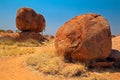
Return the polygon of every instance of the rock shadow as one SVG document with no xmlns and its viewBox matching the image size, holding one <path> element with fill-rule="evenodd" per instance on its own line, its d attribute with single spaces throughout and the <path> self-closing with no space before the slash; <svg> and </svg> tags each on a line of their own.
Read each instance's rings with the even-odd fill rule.
<svg viewBox="0 0 120 80">
<path fill-rule="evenodd" d="M 112 65 L 104 67 L 92 67 L 91 69 L 91 67 L 87 69 L 91 71 L 100 73 L 107 72 L 111 73 L 120 72 L 120 51 L 116 49 L 112 49 L 109 56 L 108 56 L 104 62 L 108 63 L 112 63 Z"/>
<path fill-rule="evenodd" d="M 27 31 L 29 32 L 25 31 L 27 32 L 19 32 L 17 37 L 16 38 L 17 41 L 25 41 L 29 39 L 34 39 L 35 40 L 42 41 L 43 40 L 43 36 L 41 34 L 34 32 Z"/>
</svg>

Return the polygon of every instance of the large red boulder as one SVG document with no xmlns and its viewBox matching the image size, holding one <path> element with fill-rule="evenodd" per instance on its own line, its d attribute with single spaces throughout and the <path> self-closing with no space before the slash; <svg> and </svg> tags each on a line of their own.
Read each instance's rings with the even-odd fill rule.
<svg viewBox="0 0 120 80">
<path fill-rule="evenodd" d="M 70 60 L 75 60 L 86 61 L 100 59 L 105 59 L 110 54 L 112 42 L 111 41 L 111 35 L 110 26 L 108 22 L 105 18 L 100 15 L 94 14 L 85 14 L 83 15 L 74 17 L 74 18 L 68 21 L 62 26 L 60 28 L 57 32 L 56 34 L 55 41 L 56 53 L 61 56 L 64 56 L 65 59 Z"/>
<path fill-rule="evenodd" d="M 19 30 L 24 31 L 29 31 L 38 32 L 42 32 L 45 28 L 46 22 L 44 18 L 41 14 L 37 14 L 33 9 L 29 8 L 20 8 L 17 12 L 16 21 L 16 25 Z"/>
</svg>

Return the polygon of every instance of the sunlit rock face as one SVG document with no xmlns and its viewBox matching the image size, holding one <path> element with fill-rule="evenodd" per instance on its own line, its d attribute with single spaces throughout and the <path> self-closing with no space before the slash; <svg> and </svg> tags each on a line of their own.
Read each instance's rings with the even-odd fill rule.
<svg viewBox="0 0 120 80">
<path fill-rule="evenodd" d="M 105 18 L 100 15 L 96 14 L 86 14 L 78 16 L 77 16 L 68 21 L 63 25 L 59 28 L 56 34 L 55 40 L 56 54 L 60 56 L 62 56 L 67 60 L 75 60 L 86 61 L 100 59 L 105 59 L 110 53 L 112 44 L 111 39 L 111 35 L 110 26 L 108 22 Z"/>
<path fill-rule="evenodd" d="M 45 28 L 46 24 L 45 18 L 42 16 L 44 15 L 38 14 L 32 9 L 30 8 L 21 8 L 17 11 L 16 20 L 16 25 L 18 29 L 24 32 L 25 31 L 42 32 Z"/>
</svg>

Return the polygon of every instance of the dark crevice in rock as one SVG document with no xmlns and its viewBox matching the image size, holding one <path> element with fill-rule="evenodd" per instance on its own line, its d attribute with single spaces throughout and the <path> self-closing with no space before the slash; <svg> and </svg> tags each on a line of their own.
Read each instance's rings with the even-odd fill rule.
<svg viewBox="0 0 120 80">
<path fill-rule="evenodd" d="M 107 57 L 106 60 L 107 62 L 111 62 L 116 60 L 113 58 Z"/>
<path fill-rule="evenodd" d="M 96 18 L 100 16 L 101 15 L 95 15 L 94 18 Z"/>
</svg>

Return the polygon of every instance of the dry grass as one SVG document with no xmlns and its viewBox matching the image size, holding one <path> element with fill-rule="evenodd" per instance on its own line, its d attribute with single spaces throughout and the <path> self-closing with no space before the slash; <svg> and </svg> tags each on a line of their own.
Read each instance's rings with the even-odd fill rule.
<svg viewBox="0 0 120 80">
<path fill-rule="evenodd" d="M 63 59 L 59 57 L 58 57 L 53 53 L 39 53 L 41 54 L 34 55 L 27 58 L 26 61 L 27 65 L 29 65 L 33 67 L 35 67 L 33 68 L 41 72 L 46 74 L 57 75 L 61 75 L 65 77 L 68 77 L 81 76 L 81 74 L 85 73 L 86 71 L 85 65 L 81 64 L 70 64 L 70 66 L 67 62 L 66 64 Z"/>
<path fill-rule="evenodd" d="M 9 39 L 0 39 L 0 47 L 2 44 L 2 46 L 7 45 L 11 46 L 9 45 L 14 45 L 15 43 L 15 42 Z"/>
<path fill-rule="evenodd" d="M 27 65 L 32 67 L 34 69 L 40 72 L 40 73 L 47 74 L 47 76 L 48 80 L 53 80 L 53 79 L 57 80 L 57 78 L 61 79 L 62 80 L 109 80 L 109 78 L 102 76 L 97 76 L 101 74 L 99 73 L 98 73 L 90 75 L 89 74 L 87 71 L 87 70 L 84 64 L 80 63 L 65 63 L 63 59 L 59 57 L 55 57 L 57 56 L 53 53 L 39 53 L 41 54 L 36 54 L 31 56 L 26 59 L 26 63 Z"/>
<path fill-rule="evenodd" d="M 15 46 L 16 45 L 12 46 L 6 46 L 8 45 L 4 46 L 0 46 L 0 57 L 5 56 L 13 56 L 14 54 L 14 56 L 26 54 L 30 54 L 35 52 L 35 48 L 30 47 L 32 48 L 28 47 L 24 47 L 26 48 Z"/>
<path fill-rule="evenodd" d="M 55 56 L 55 55 L 51 53 L 52 54 L 46 53 L 42 53 L 40 54 L 34 55 L 27 58 L 26 63 L 29 65 L 34 66 L 34 68 L 44 73 L 53 74 L 55 74 L 59 71 L 57 70 L 63 67 L 59 65 L 63 65 L 63 62 L 60 58 L 56 57 Z"/>
<path fill-rule="evenodd" d="M 62 75 L 63 73 L 63 75 L 68 77 L 81 76 L 81 74 L 85 73 L 86 71 L 85 65 L 83 64 L 78 63 L 80 64 L 72 64 L 63 68 L 61 72 Z"/>
<path fill-rule="evenodd" d="M 44 43 L 44 45 L 38 49 L 40 50 L 36 52 L 36 54 L 31 56 L 26 59 L 26 64 L 33 67 L 35 69 L 39 71 L 40 72 L 44 73 L 44 74 L 59 75 L 66 77 L 68 77 L 81 76 L 82 73 L 83 75 L 86 71 L 86 68 L 84 64 L 80 64 L 79 62 L 79 64 L 75 64 L 71 63 L 72 64 L 66 63 L 65 62 L 63 59 L 64 58 L 58 57 L 56 56 L 55 53 L 54 41 L 52 41 L 48 43 Z"/>
<path fill-rule="evenodd" d="M 11 39 L 6 38 L 2 38 L 1 40 L 0 38 L 0 57 L 3 56 L 11 56 L 15 55 L 13 56 L 27 54 L 36 53 L 37 51 L 37 49 L 40 50 L 38 49 L 41 45 L 42 47 L 42 45 L 39 41 L 31 39 L 29 39 L 23 42 L 14 41 Z"/>
<path fill-rule="evenodd" d="M 54 53 L 54 45 L 53 47 L 54 40 L 50 41 L 51 42 L 46 42 L 42 43 L 36 40 L 30 39 L 27 40 L 23 42 L 14 41 L 10 39 L 5 38 L 1 39 L 0 40 L 0 57 L 3 56 L 10 56 L 15 55 L 13 56 L 25 54 L 36 53 L 49 53 L 47 52 L 52 53 Z"/>
<path fill-rule="evenodd" d="M 40 42 L 37 41 L 32 39 L 28 39 L 27 41 L 23 42 L 14 41 L 10 39 L 4 38 L 5 39 L 0 39 L 0 57 L 3 56 L 11 56 L 15 55 L 13 56 L 27 54 L 36 53 L 37 52 L 37 48 L 39 50 L 38 48 L 41 46 L 42 46 Z"/>
<path fill-rule="evenodd" d="M 41 43 L 38 41 L 33 39 L 29 39 L 25 41 L 22 42 L 14 41 L 11 39 L 0 39 L 0 45 L 9 45 L 10 46 L 15 45 L 19 47 L 37 47 L 41 46 Z"/>
<path fill-rule="evenodd" d="M 29 39 L 23 42 L 16 42 L 15 45 L 23 47 L 23 46 L 26 47 L 37 47 L 41 46 L 41 43 L 38 41 L 33 39 Z"/>
</svg>

